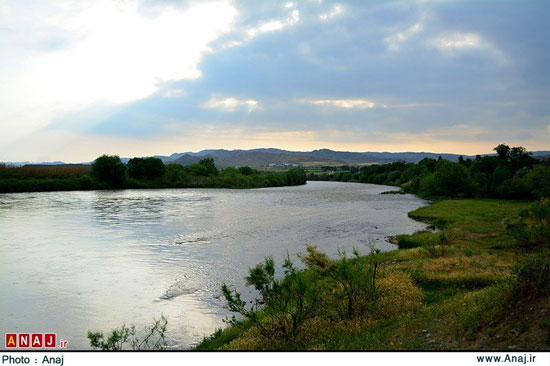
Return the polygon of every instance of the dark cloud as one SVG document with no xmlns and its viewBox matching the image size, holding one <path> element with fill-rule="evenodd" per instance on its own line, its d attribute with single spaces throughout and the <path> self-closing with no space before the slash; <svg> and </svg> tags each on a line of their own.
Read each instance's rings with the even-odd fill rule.
<svg viewBox="0 0 550 366">
<path fill-rule="evenodd" d="M 329 10 L 334 3 L 301 2 L 296 8 L 300 13 L 300 22 L 281 30 L 262 33 L 249 40 L 244 39 L 247 28 L 256 27 L 270 20 L 285 19 L 292 10 L 283 7 L 281 3 L 237 2 L 240 14 L 238 30 L 218 40 L 212 45 L 216 52 L 206 55 L 200 66 L 202 77 L 196 80 L 186 80 L 163 85 L 162 90 L 147 99 L 132 103 L 91 128 L 91 132 L 124 136 L 144 136 L 170 134 L 179 128 L 202 123 L 209 126 L 232 123 L 239 126 L 261 126 L 282 130 L 315 130 L 338 129 L 363 132 L 416 133 L 460 125 L 482 128 L 484 132 L 470 134 L 471 139 L 513 136 L 508 139 L 532 139 L 549 124 L 550 108 L 547 102 L 550 98 L 548 17 L 550 6 L 548 1 L 475 1 L 451 2 L 343 2 L 344 13 L 325 22 L 318 17 Z M 252 111 L 241 108 L 231 112 L 201 107 L 212 96 L 257 100 L 262 107 Z M 370 109 L 348 109 L 306 103 L 302 100 L 371 99 L 376 105 Z M 181 97 L 164 97 L 169 89 L 183 90 Z M 243 41 L 242 46 L 220 49 L 229 41 Z M 444 40 L 457 43 L 457 47 L 437 47 Z M 392 39 L 397 46 L 392 49 Z"/>
</svg>

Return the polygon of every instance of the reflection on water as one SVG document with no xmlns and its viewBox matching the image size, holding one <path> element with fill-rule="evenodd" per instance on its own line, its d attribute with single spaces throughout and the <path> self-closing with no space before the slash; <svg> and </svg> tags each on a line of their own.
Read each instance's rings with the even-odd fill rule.
<svg viewBox="0 0 550 366">
<path fill-rule="evenodd" d="M 379 195 L 392 187 L 330 182 L 310 182 L 305 186 L 250 190 L 209 190 L 199 189 L 141 190 L 0 194 L 0 329 L 12 332 L 56 332 L 58 336 L 69 340 L 70 349 L 80 349 L 88 347 L 87 330 L 108 330 L 129 322 L 143 328 L 164 313 L 168 318 L 168 336 L 175 347 L 187 347 L 223 325 L 222 318 L 227 315 L 219 294 L 223 281 L 240 287 L 246 297 L 250 290 L 242 287 L 247 269 L 271 254 L 279 263 L 288 251 L 292 256 L 303 249 L 306 244 L 314 244 L 331 255 L 336 255 L 338 248 L 358 248 L 360 252 L 367 253 L 370 240 L 383 250 L 395 249 L 383 239 L 389 235 L 412 232 L 424 226 L 407 218 L 407 212 L 426 204 L 412 195 Z"/>
</svg>

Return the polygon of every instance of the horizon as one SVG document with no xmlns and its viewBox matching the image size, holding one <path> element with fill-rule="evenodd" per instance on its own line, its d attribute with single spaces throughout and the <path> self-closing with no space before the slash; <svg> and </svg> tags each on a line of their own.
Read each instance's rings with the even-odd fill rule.
<svg viewBox="0 0 550 366">
<path fill-rule="evenodd" d="M 0 3 L 0 84 L 0 161 L 89 161 L 104 153 L 122 156 L 147 156 L 169 154 L 175 151 L 199 151 L 214 146 L 227 150 L 272 147 L 293 151 L 309 151 L 321 148 L 355 152 L 429 152 L 468 155 L 485 154 L 500 143 L 524 147 L 531 151 L 550 150 L 550 81 L 548 74 L 550 38 L 545 34 L 550 1 L 405 1 L 361 2 L 352 1 L 254 2 L 239 0 L 178 1 L 171 3 L 161 0 L 96 1 L 92 3 L 12 0 Z"/>
<path fill-rule="evenodd" d="M 68 161 L 56 159 L 37 161 L 22 160 L 0 161 L 0 163 L 28 163 L 32 164 L 51 163 L 74 164 L 88 164 L 92 162 L 98 157 L 102 155 L 114 155 L 118 156 L 122 159 L 140 158 L 147 157 L 169 157 L 173 155 L 180 154 L 186 155 L 189 154 L 197 154 L 206 151 L 229 151 L 227 152 L 238 151 L 271 150 L 277 150 L 295 153 L 310 153 L 316 151 L 327 150 L 335 152 L 367 154 L 383 154 L 387 153 L 394 154 L 422 154 L 445 155 L 451 155 L 469 157 L 474 157 L 478 155 L 482 156 L 487 155 L 496 155 L 495 151 L 472 154 L 462 154 L 450 152 L 426 151 L 361 151 L 337 150 L 326 148 L 320 148 L 309 150 L 290 150 L 273 147 L 258 147 L 260 148 L 240 149 L 211 148 L 192 151 L 179 151 L 163 154 L 141 155 L 127 156 L 115 153 L 111 154 L 100 154 L 88 160 L 72 161 Z M 548 152 L 549 150 L 535 150 L 525 149 L 529 152 Z"/>
</svg>

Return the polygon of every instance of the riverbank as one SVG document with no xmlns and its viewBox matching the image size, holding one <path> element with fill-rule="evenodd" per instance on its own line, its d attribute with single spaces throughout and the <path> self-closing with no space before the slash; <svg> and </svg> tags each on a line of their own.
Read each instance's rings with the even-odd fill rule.
<svg viewBox="0 0 550 366">
<path fill-rule="evenodd" d="M 529 256 L 548 258 L 548 249 L 534 247 L 530 248 L 519 246 L 506 229 L 507 222 L 513 222 L 518 219 L 520 211 L 529 207 L 532 202 L 486 199 L 465 199 L 461 200 L 442 200 L 410 212 L 409 217 L 429 222 L 436 231 L 424 231 L 397 237 L 400 249 L 364 257 L 330 260 L 312 249 L 303 259 L 309 269 L 287 277 L 279 285 L 287 284 L 289 291 L 307 296 L 310 304 L 319 301 L 308 313 L 296 311 L 296 307 L 284 308 L 288 315 L 279 316 L 273 301 L 268 299 L 269 307 L 255 313 L 245 312 L 247 319 L 237 322 L 205 339 L 196 346 L 196 350 L 432 350 L 494 349 L 499 350 L 550 350 L 550 295 L 526 289 L 525 283 L 520 283 L 517 266 Z M 353 282 L 362 275 L 376 283 L 372 290 L 361 290 L 368 284 Z M 285 293 L 266 292 L 264 286 L 264 294 L 271 294 L 273 300 Z M 256 268 L 257 274 L 265 273 L 266 263 Z M 252 273 L 247 282 L 258 284 Z M 321 292 L 325 298 L 318 299 L 312 296 Z M 348 311 L 352 300 L 355 311 Z M 241 310 L 249 308 L 244 304 Z"/>
<path fill-rule="evenodd" d="M 120 184 L 111 184 L 107 181 L 99 179 L 92 174 L 89 166 L 50 166 L 0 167 L 0 193 L 35 192 L 104 190 L 115 189 L 155 189 L 178 188 L 215 188 L 244 189 L 301 185 L 306 183 L 305 172 L 300 169 L 290 169 L 286 171 L 269 173 L 257 171 L 249 168 L 243 169 L 228 168 L 208 173 L 196 171 L 179 166 L 169 165 L 161 176 L 151 179 L 143 178 L 139 179 L 127 176 L 120 180 Z"/>
</svg>

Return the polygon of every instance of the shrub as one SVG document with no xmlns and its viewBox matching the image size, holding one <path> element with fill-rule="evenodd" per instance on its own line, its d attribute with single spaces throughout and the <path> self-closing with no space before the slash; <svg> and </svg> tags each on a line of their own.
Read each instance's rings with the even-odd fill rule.
<svg viewBox="0 0 550 366">
<path fill-rule="evenodd" d="M 409 235 L 398 235 L 397 237 L 399 250 L 400 249 L 407 249 L 421 247 L 422 243 L 412 239 Z"/>
<path fill-rule="evenodd" d="M 105 338 L 103 332 L 93 332 L 89 331 L 87 337 L 92 348 L 104 351 L 115 351 L 127 349 L 138 350 L 161 350 L 166 348 L 165 334 L 167 327 L 167 319 L 162 315 L 160 320 L 155 320 L 152 326 L 145 329 L 144 335 L 141 339 L 137 334 L 135 324 L 128 327 L 124 325 L 120 328 L 112 330 L 108 338 Z"/>
<path fill-rule="evenodd" d="M 243 166 L 245 167 L 240 167 L 238 170 L 241 174 L 246 175 L 251 175 L 256 173 L 257 172 L 253 169 L 247 166 Z"/>
<path fill-rule="evenodd" d="M 550 294 L 550 253 L 546 252 L 530 255 L 529 255 L 521 262 L 514 267 L 514 272 L 517 278 L 517 288 L 546 294 Z"/>
<path fill-rule="evenodd" d="M 550 199 L 546 198 L 536 202 L 529 207 L 529 209 L 521 211 L 519 221 L 512 223 L 513 222 L 508 222 L 506 227 L 508 232 L 522 245 L 540 245 L 550 247 Z"/>
<path fill-rule="evenodd" d="M 121 188 L 124 182 L 126 167 L 121 161 L 118 155 L 111 156 L 109 155 L 102 155 L 96 159 L 92 165 L 92 175 L 97 179 L 106 183 L 112 187 L 117 188 Z"/>
<path fill-rule="evenodd" d="M 378 299 L 376 307 L 376 314 L 381 317 L 386 318 L 392 318 L 392 317 L 406 314 L 420 307 L 423 299 L 423 292 L 416 286 L 411 278 L 408 274 L 397 272 L 393 272 L 383 276 L 377 283 L 378 293 Z"/>
<path fill-rule="evenodd" d="M 539 166 L 534 168 L 533 168 L 531 172 L 527 175 L 527 179 L 530 187 L 533 191 L 533 195 L 538 198 L 550 197 L 550 166 Z"/>
<path fill-rule="evenodd" d="M 285 276 L 283 280 L 278 280 L 275 276 L 275 265 L 272 257 L 267 257 L 264 262 L 249 270 L 249 274 L 246 278 L 248 286 L 254 286 L 260 295 L 255 298 L 249 308 L 238 292 L 230 290 L 226 283 L 222 287 L 222 292 L 225 298 L 229 310 L 240 315 L 254 323 L 264 337 L 268 338 L 281 337 L 286 338 L 295 334 L 304 321 L 315 316 L 320 300 L 320 289 L 315 285 L 317 281 L 306 281 L 303 272 L 296 270 L 288 255 L 283 265 Z M 232 318 L 229 322 L 236 323 L 236 319 Z"/>
<path fill-rule="evenodd" d="M 467 169 L 459 163 L 455 163 L 445 160 L 439 162 L 434 174 L 435 192 L 432 193 L 447 196 L 455 196 L 459 193 L 467 193 L 469 189 L 470 183 Z"/>
<path fill-rule="evenodd" d="M 372 249 L 371 253 L 367 256 L 359 256 L 358 250 L 354 250 L 354 258 L 348 258 L 345 251 L 339 251 L 340 260 L 334 261 L 330 261 L 324 253 L 318 252 L 314 246 L 307 246 L 306 249 L 309 254 L 300 256 L 303 262 L 312 270 L 317 272 L 323 277 L 330 278 L 335 285 L 331 294 L 335 299 L 342 315 L 348 318 L 364 314 L 374 302 L 376 299 L 376 277 L 379 264 L 378 259 L 379 250 Z"/>
<path fill-rule="evenodd" d="M 218 174 L 218 170 L 215 165 L 214 160 L 213 158 L 206 158 L 199 161 L 199 165 L 200 165 L 206 168 L 207 172 L 207 176 L 217 176 Z"/>
<path fill-rule="evenodd" d="M 136 179 L 153 179 L 162 177 L 165 173 L 165 168 L 164 164 L 161 159 L 153 157 L 149 157 L 145 158 L 134 158 L 129 161 L 127 165 L 128 171 L 129 176 Z"/>
<path fill-rule="evenodd" d="M 166 168 L 165 177 L 167 181 L 171 183 L 177 185 L 175 186 L 181 185 L 187 182 L 187 175 L 184 168 L 181 165 L 177 164 L 170 164 L 166 166 Z"/>
<path fill-rule="evenodd" d="M 449 244 L 449 240 L 444 232 L 440 232 L 438 238 L 438 243 L 436 243 L 429 241 L 421 248 L 422 254 L 430 258 L 436 258 L 443 257 L 447 255 L 451 252 L 451 248 Z"/>
<path fill-rule="evenodd" d="M 207 167 L 203 164 L 193 164 L 187 167 L 186 166 L 186 170 L 189 175 L 194 176 L 206 177 L 210 174 L 208 167 Z"/>
</svg>

